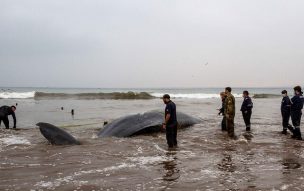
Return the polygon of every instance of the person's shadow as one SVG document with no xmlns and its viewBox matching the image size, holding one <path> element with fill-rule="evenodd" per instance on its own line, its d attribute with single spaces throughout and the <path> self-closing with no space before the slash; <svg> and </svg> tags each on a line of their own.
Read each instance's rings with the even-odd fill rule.
<svg viewBox="0 0 304 191">
<path fill-rule="evenodd" d="M 177 155 L 176 157 L 177 152 L 175 151 L 168 151 L 166 154 L 166 156 L 167 160 L 162 163 L 164 171 L 163 180 L 168 181 L 175 181 L 179 179 L 180 175 L 180 170 L 178 168 L 177 159 Z"/>
</svg>

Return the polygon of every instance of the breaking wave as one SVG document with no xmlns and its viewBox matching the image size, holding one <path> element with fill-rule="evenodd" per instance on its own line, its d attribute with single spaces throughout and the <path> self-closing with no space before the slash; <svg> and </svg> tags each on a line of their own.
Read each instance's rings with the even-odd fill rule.
<svg viewBox="0 0 304 191">
<path fill-rule="evenodd" d="M 134 92 L 123 92 L 101 93 L 74 93 L 76 94 L 70 93 L 53 93 L 39 92 L 31 91 L 29 92 L 0 92 L 0 99 L 35 99 L 39 100 L 46 99 L 99 99 L 124 99 L 128 100 L 133 99 L 150 99 L 161 98 L 163 95 L 163 93 L 158 93 L 138 92 L 140 93 Z M 209 93 L 174 93 L 169 95 L 173 98 L 186 99 L 208 99 L 219 98 L 219 94 Z M 252 98 L 277 98 L 281 95 L 271 94 L 254 94 Z M 243 94 L 233 94 L 237 98 L 241 98 Z"/>
<path fill-rule="evenodd" d="M 79 93 L 75 94 L 59 93 L 52 93 L 38 92 L 32 91 L 30 92 L 0 92 L 0 99 L 31 99 L 29 98 L 36 99 L 87 99 L 152 99 L 156 97 L 154 97 L 148 93 L 144 92 L 137 93 L 135 92 L 129 92 L 123 93 L 119 92 L 107 93 Z"/>
<path fill-rule="evenodd" d="M 170 94 L 171 98 L 176 98 L 193 99 L 207 99 L 216 98 L 220 98 L 219 94 L 213 94 L 199 93 L 195 93 L 193 94 Z M 159 93 L 152 93 L 151 95 L 155 97 L 159 97 L 159 98 L 163 96 L 163 94 Z M 238 98 L 242 97 L 242 95 L 240 94 L 234 94 L 235 97 Z"/>
<path fill-rule="evenodd" d="M 36 92 L 35 95 L 35 99 L 153 99 L 154 97 L 148 93 L 144 92 L 137 93 L 135 92 L 131 92 L 123 93 L 119 92 L 107 93 L 80 93 L 76 94 L 56 93 L 52 93 Z"/>
<path fill-rule="evenodd" d="M 0 92 L 0 99 L 23 99 L 34 98 L 35 96 L 35 91 L 30 91 L 32 92 Z"/>
<path fill-rule="evenodd" d="M 257 94 L 253 95 L 253 98 L 257 98 L 255 99 L 260 98 L 276 98 L 281 97 L 281 95 L 275 94 Z"/>
</svg>

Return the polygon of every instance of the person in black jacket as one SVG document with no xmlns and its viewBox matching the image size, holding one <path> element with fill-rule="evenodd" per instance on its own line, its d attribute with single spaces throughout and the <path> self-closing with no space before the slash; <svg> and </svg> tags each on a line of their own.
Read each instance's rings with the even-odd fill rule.
<svg viewBox="0 0 304 191">
<path fill-rule="evenodd" d="M 165 112 L 165 120 L 163 124 L 163 129 L 167 130 L 166 131 L 166 135 L 167 143 L 169 148 L 177 147 L 177 124 L 176 107 L 175 103 L 170 100 L 170 96 L 167 94 L 166 93 L 163 97 L 163 101 L 166 105 Z"/>
<path fill-rule="evenodd" d="M 288 92 L 285 90 L 283 90 L 282 93 L 283 98 L 281 104 L 282 123 L 283 129 L 282 134 L 287 134 L 287 129 L 291 129 L 292 128 L 290 124 L 289 125 L 290 115 L 291 105 L 291 101 L 288 95 Z"/>
<path fill-rule="evenodd" d="M 294 91 L 295 95 L 294 96 L 291 100 L 291 116 L 292 122 L 294 127 L 293 134 L 292 138 L 299 139 L 297 140 L 302 140 L 300 128 L 300 124 L 301 120 L 303 106 L 304 100 L 303 94 L 302 90 L 300 86 L 296 86 L 295 88 L 294 86 Z"/>
<path fill-rule="evenodd" d="M 7 130 L 8 128 L 9 130 L 9 121 L 8 116 L 11 115 L 12 115 L 14 121 L 14 125 L 13 128 L 16 128 L 16 118 L 15 113 L 16 107 L 14 106 L 8 107 L 10 106 L 4 106 L 0 107 L 0 126 L 1 124 L 2 120 L 5 126 Z"/>
<path fill-rule="evenodd" d="M 246 131 L 250 131 L 251 129 L 251 120 L 250 122 L 251 118 L 253 105 L 251 98 L 249 96 L 249 92 L 247 91 L 243 91 L 243 95 L 244 99 L 243 103 L 241 107 L 241 110 L 246 127 Z"/>
<path fill-rule="evenodd" d="M 220 95 L 222 102 L 222 108 L 219 109 L 219 111 L 218 115 L 223 115 L 223 117 L 221 125 L 222 131 L 227 131 L 226 123 L 225 110 L 225 101 L 227 96 L 226 96 L 225 92 L 221 92 Z"/>
</svg>

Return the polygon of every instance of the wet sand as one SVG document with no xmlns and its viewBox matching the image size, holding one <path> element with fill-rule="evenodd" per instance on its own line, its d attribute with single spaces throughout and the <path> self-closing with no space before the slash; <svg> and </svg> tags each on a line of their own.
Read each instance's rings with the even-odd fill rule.
<svg viewBox="0 0 304 191">
<path fill-rule="evenodd" d="M 178 110 L 194 115 L 203 119 L 203 123 L 178 132 L 179 148 L 175 150 L 167 150 L 164 134 L 143 135 L 129 138 L 99 138 L 95 136 L 105 120 L 110 121 L 118 117 L 128 114 L 163 108 L 162 100 L 154 99 L 152 100 L 123 101 L 115 100 L 69 100 L 41 101 L 27 100 L 19 101 L 18 111 L 17 115 L 20 131 L 6 130 L 1 127 L 0 134 L 0 190 L 182 190 L 304 190 L 304 176 L 303 169 L 304 161 L 303 146 L 304 142 L 290 139 L 289 136 L 281 135 L 280 99 L 256 99 L 252 119 L 252 134 L 245 133 L 245 126 L 238 111 L 236 121 L 236 133 L 240 139 L 232 141 L 220 128 L 221 117 L 217 116 L 216 108 L 220 107 L 220 101 L 216 99 L 196 100 L 174 100 L 177 104 Z M 49 122 L 61 126 L 81 141 L 83 145 L 69 146 L 55 146 L 49 145 L 34 124 L 40 121 Z M 74 120 L 69 112 L 71 108 L 75 109 Z M 241 100 L 237 99 L 237 108 L 240 108 Z M 65 108 L 64 112 L 59 110 L 61 106 Z M 5 101 L 1 100 L 1 105 Z"/>
</svg>

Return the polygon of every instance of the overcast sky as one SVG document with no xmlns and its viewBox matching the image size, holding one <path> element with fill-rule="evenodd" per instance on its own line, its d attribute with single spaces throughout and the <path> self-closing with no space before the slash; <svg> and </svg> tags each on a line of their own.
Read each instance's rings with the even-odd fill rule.
<svg viewBox="0 0 304 191">
<path fill-rule="evenodd" d="M 58 1 L 50 0 L 0 0 L 0 86 L 53 87 L 107 87 L 111 88 L 146 87 L 218 87 L 227 86 L 250 87 L 291 86 L 302 83 L 304 78 L 304 0 L 164 0 L 62 0 Z"/>
</svg>

